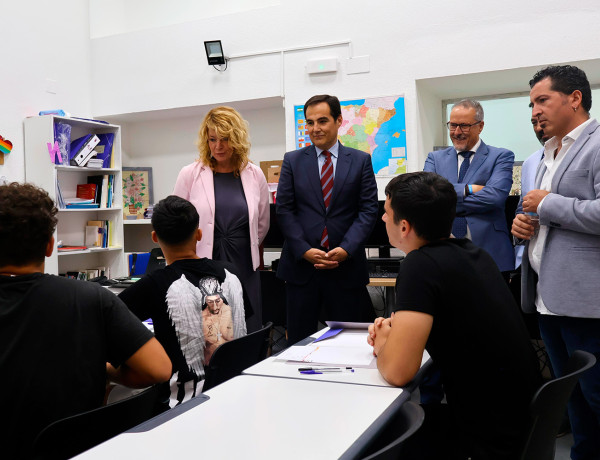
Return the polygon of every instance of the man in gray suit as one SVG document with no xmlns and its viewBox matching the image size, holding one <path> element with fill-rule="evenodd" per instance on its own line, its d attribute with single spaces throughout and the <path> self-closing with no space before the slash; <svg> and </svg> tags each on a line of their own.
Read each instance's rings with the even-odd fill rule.
<svg viewBox="0 0 600 460">
<path fill-rule="evenodd" d="M 544 157 L 537 170 L 534 190 L 529 191 L 523 200 L 523 211 L 527 214 L 518 214 L 513 221 L 512 234 L 527 241 L 522 263 L 522 306 L 525 312 L 539 311 L 540 330 L 556 374 L 561 376 L 570 354 L 579 348 L 600 356 L 600 126 L 595 119 L 590 119 L 591 89 L 585 73 L 574 66 L 551 66 L 536 73 L 530 82 L 532 115 L 538 119 L 545 133 L 553 137 L 545 143 Z M 575 390 L 569 403 L 569 414 L 574 438 L 571 459 L 600 459 L 600 366 L 598 364 L 580 378 L 580 385 Z M 530 215 L 539 217 L 539 226 L 532 221 Z"/>
</svg>

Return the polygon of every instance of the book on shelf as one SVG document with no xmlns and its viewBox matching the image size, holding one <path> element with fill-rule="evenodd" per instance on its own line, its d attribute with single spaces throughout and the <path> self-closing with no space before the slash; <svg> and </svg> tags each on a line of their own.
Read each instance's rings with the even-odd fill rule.
<svg viewBox="0 0 600 460">
<path fill-rule="evenodd" d="M 59 275 L 71 279 L 82 280 L 86 281 L 101 276 L 106 276 L 106 278 L 110 278 L 110 267 L 100 266 L 93 268 L 85 269 L 81 269 L 74 271 L 67 271 L 66 273 Z"/>
<path fill-rule="evenodd" d="M 103 175 L 102 187 L 100 201 L 100 206 L 101 208 L 105 208 L 109 207 L 108 204 L 108 175 L 104 174 L 106 175 Z"/>
<path fill-rule="evenodd" d="M 59 182 L 58 178 L 56 181 L 56 200 L 59 208 L 63 209 L 67 206 L 63 198 L 62 193 Z"/>
<path fill-rule="evenodd" d="M 87 181 L 89 183 L 95 184 L 96 186 L 96 193 L 95 202 L 99 205 L 100 205 L 101 195 L 102 193 L 103 175 L 94 175 L 92 176 L 88 176 Z"/>
<path fill-rule="evenodd" d="M 65 252 L 80 251 L 89 249 L 86 247 L 88 246 L 72 246 L 64 245 L 59 247 L 58 248 L 58 252 Z"/>
<path fill-rule="evenodd" d="M 87 222 L 86 229 L 86 244 L 89 246 L 93 246 L 99 248 L 108 248 L 108 243 L 107 238 L 108 228 L 110 221 L 106 220 L 91 220 Z"/>
<path fill-rule="evenodd" d="M 99 142 L 95 149 L 97 153 L 96 158 L 103 161 L 102 168 L 111 168 L 113 164 L 112 161 L 112 157 L 115 133 L 104 133 L 102 134 L 97 134 Z"/>
<path fill-rule="evenodd" d="M 99 247 L 98 241 L 99 229 L 100 227 L 96 225 L 89 225 L 89 221 L 85 228 L 85 240 L 84 238 L 85 243 L 90 249 L 94 247 Z"/>
<path fill-rule="evenodd" d="M 83 271 L 67 271 L 65 275 L 66 277 L 70 279 L 81 280 L 85 280 L 86 273 Z"/>
<path fill-rule="evenodd" d="M 97 158 L 92 158 L 87 162 L 86 167 L 91 168 L 102 168 L 103 166 L 104 160 L 100 159 L 96 157 Z"/>
<path fill-rule="evenodd" d="M 77 184 L 76 195 L 77 198 L 90 199 L 90 202 L 94 202 L 96 193 L 96 184 L 91 184 L 88 183 L 84 184 Z"/>
<path fill-rule="evenodd" d="M 69 205 L 76 204 L 74 205 L 81 204 L 94 204 L 95 202 L 94 198 L 71 197 L 66 197 L 65 199 L 64 197 L 65 204 Z"/>
<path fill-rule="evenodd" d="M 100 206 L 96 203 L 78 202 L 80 203 L 66 203 L 65 209 L 96 209 Z"/>
<path fill-rule="evenodd" d="M 96 184 L 96 197 L 95 201 L 99 206 L 101 208 L 109 208 L 113 207 L 113 203 L 114 195 L 112 192 L 112 188 L 114 187 L 114 174 L 106 174 L 104 175 L 100 175 L 88 176 L 87 180 L 89 184 L 90 183 Z"/>
<path fill-rule="evenodd" d="M 71 142 L 71 157 L 70 164 L 73 166 L 78 166 L 82 167 L 86 165 L 87 161 L 95 155 L 94 149 L 100 141 L 99 137 L 94 134 L 89 134 Z"/>
<path fill-rule="evenodd" d="M 91 280 L 89 279 L 97 278 L 99 275 L 99 270 L 97 269 L 85 269 L 86 276 L 86 280 Z"/>
<path fill-rule="evenodd" d="M 113 205 L 113 198 L 114 176 L 115 175 L 111 174 L 108 179 L 108 186 L 107 207 L 112 209 Z"/>
<path fill-rule="evenodd" d="M 106 226 L 104 227 L 103 244 L 106 248 L 110 247 L 112 242 L 112 222 L 110 221 L 106 221 Z"/>
</svg>

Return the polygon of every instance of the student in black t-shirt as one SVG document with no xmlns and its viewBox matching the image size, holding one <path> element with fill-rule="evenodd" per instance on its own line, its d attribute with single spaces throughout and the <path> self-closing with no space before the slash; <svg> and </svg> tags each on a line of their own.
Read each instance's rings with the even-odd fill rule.
<svg viewBox="0 0 600 460">
<path fill-rule="evenodd" d="M 204 372 L 204 365 L 208 363 L 215 349 L 224 342 L 246 335 L 245 315 L 252 314 L 246 294 L 235 269 L 230 263 L 201 258 L 196 255 L 196 243 L 202 238 L 198 212 L 190 202 L 173 194 L 155 205 L 152 218 L 152 239 L 160 245 L 168 265 L 147 275 L 118 295 L 140 320 L 152 319 L 156 336 L 165 348 L 173 364 L 170 405 L 172 407 L 200 393 Z"/>
<path fill-rule="evenodd" d="M 0 413 L 4 422 L 0 434 L 1 458 L 30 458 L 34 439 L 41 430 L 54 421 L 99 407 L 103 404 L 107 378 L 127 386 L 140 388 L 168 380 L 171 372 L 171 364 L 163 348 L 142 323 L 134 317 L 116 296 L 97 284 L 44 274 L 45 258 L 53 253 L 57 209 L 45 191 L 29 184 L 12 183 L 0 187 Z"/>
<path fill-rule="evenodd" d="M 426 406 L 426 422 L 420 434 L 410 441 L 418 454 L 416 458 L 473 459 L 514 459 L 522 446 L 528 423 L 527 407 L 540 382 L 537 362 L 518 307 L 491 256 L 465 239 L 449 238 L 455 213 L 457 196 L 452 185 L 445 179 L 433 173 L 419 172 L 397 176 L 386 187 L 385 213 L 383 217 L 391 244 L 405 252 L 406 257 L 401 265 L 396 286 L 396 311 L 390 319 L 378 318 L 369 329 L 369 343 L 373 345 L 378 367 L 383 377 L 391 384 L 402 386 L 411 381 L 419 370 L 424 348 L 441 370 L 448 403 L 429 411 Z"/>
</svg>

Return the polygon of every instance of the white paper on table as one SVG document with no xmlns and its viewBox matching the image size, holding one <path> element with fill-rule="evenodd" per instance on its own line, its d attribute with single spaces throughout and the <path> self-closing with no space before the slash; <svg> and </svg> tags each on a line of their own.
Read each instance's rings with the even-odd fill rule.
<svg viewBox="0 0 600 460">
<path fill-rule="evenodd" d="M 369 348 L 372 353 L 372 348 L 368 345 L 367 340 L 368 332 L 363 330 L 343 330 L 342 332 L 335 336 L 319 342 L 318 343 L 323 346 L 348 347 L 346 346 Z"/>
<path fill-rule="evenodd" d="M 364 346 L 356 347 L 350 346 L 338 347 L 324 346 L 319 343 L 318 344 L 303 346 L 292 346 L 277 356 L 278 360 L 302 362 L 307 363 L 332 364 L 343 366 L 366 367 L 370 367 L 375 358 L 370 350 Z"/>
</svg>

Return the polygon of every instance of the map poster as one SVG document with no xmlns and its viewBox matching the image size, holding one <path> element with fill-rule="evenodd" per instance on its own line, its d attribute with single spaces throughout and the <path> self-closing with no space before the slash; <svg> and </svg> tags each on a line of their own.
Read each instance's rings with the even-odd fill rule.
<svg viewBox="0 0 600 460">
<path fill-rule="evenodd" d="M 400 96 L 390 96 L 344 101 L 340 101 L 343 121 L 337 136 L 343 145 L 364 151 L 372 156 L 372 163 L 376 175 L 394 175 L 407 173 L 406 127 L 405 118 L 404 97 Z M 295 120 L 295 134 L 296 148 L 302 148 L 311 145 L 304 117 L 303 106 L 294 106 Z"/>
</svg>

